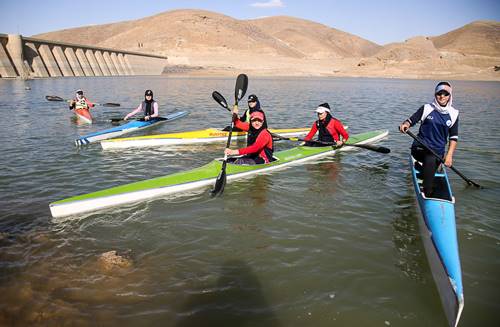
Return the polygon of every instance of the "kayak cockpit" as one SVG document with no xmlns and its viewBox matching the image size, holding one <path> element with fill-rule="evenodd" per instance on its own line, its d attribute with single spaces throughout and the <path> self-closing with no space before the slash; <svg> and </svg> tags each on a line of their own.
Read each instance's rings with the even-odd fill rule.
<svg viewBox="0 0 500 327">
<path fill-rule="evenodd" d="M 430 196 L 426 196 L 423 192 L 423 167 L 421 163 L 412 158 L 416 177 L 420 191 L 421 196 L 426 199 L 435 199 L 453 202 L 454 201 L 452 193 L 450 187 L 447 174 L 442 165 L 439 166 L 434 176 L 432 192 Z"/>
<path fill-rule="evenodd" d="M 236 163 L 237 160 L 244 157 L 245 156 L 234 156 L 236 157 L 231 157 L 227 159 L 227 163 L 232 165 L 239 166 L 253 166 L 257 168 L 258 167 L 266 167 L 264 166 L 271 164 L 269 163 L 274 163 L 280 160 L 279 159 L 279 158 L 273 156 L 273 160 L 268 163 L 256 164 Z M 222 162 L 224 159 L 222 158 L 220 158 L 218 159 L 215 160 Z"/>
</svg>

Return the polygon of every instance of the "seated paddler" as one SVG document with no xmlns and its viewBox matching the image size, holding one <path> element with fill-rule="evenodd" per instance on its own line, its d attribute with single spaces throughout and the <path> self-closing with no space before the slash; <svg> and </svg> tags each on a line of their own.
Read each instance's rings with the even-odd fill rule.
<svg viewBox="0 0 500 327">
<path fill-rule="evenodd" d="M 236 112 L 233 112 L 233 116 L 235 127 L 248 132 L 247 137 L 247 147 L 233 150 L 234 149 L 225 148 L 225 154 L 229 156 L 244 155 L 236 160 L 232 163 L 244 165 L 251 165 L 268 163 L 274 160 L 273 157 L 273 139 L 270 133 L 264 125 L 265 123 L 265 115 L 260 111 L 255 111 L 250 114 L 250 123 L 241 121 L 237 114 L 237 109 L 235 109 Z"/>
<path fill-rule="evenodd" d="M 340 120 L 337 119 L 332 116 L 330 107 L 328 103 L 323 103 L 318 106 L 315 111 L 319 118 L 314 122 L 310 131 L 304 139 L 307 146 L 322 146 L 322 143 L 312 142 L 307 142 L 312 140 L 316 133 L 318 133 L 318 140 L 316 141 L 327 143 L 326 145 L 335 143 L 337 146 L 341 146 L 348 140 L 349 136 Z"/>
</svg>

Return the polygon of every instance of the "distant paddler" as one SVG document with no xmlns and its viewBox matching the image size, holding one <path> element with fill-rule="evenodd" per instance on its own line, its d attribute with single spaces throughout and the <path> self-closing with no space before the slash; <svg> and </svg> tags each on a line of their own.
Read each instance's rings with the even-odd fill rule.
<svg viewBox="0 0 500 327">
<path fill-rule="evenodd" d="M 255 111 L 250 114 L 250 121 L 249 123 L 241 121 L 238 115 L 239 114 L 236 105 L 233 114 L 233 118 L 236 127 L 244 131 L 248 131 L 247 138 L 247 147 L 233 150 L 234 149 L 225 148 L 225 155 L 243 155 L 243 157 L 238 158 L 233 162 L 234 164 L 249 165 L 261 164 L 268 163 L 274 160 L 273 157 L 273 138 L 270 133 L 264 125 L 266 123 L 264 113 L 260 111 Z"/>
<path fill-rule="evenodd" d="M 429 198 L 432 194 L 434 175 L 440 163 L 439 158 L 436 158 L 429 149 L 434 151 L 439 157 L 444 158 L 444 164 L 448 167 L 452 166 L 454 152 L 456 148 L 458 139 L 459 115 L 459 111 L 452 106 L 452 88 L 449 82 L 439 82 L 435 88 L 433 101 L 420 107 L 414 114 L 403 122 L 400 126 L 400 131 L 405 134 L 414 124 L 421 123 L 417 137 L 424 144 L 414 141 L 411 147 L 411 155 L 423 165 L 423 182 L 424 194 Z M 445 147 L 449 139 L 449 146 L 445 156 Z"/>
<path fill-rule="evenodd" d="M 86 98 L 82 90 L 78 88 L 74 99 L 70 100 L 69 105 L 69 109 L 72 110 L 80 121 L 85 123 L 92 124 L 92 117 L 90 113 L 89 109 L 94 107 L 95 105 Z"/>
<path fill-rule="evenodd" d="M 248 109 L 239 117 L 240 121 L 247 123 L 250 123 L 250 114 L 256 111 L 262 112 L 264 116 L 264 128 L 267 128 L 267 120 L 264 112 L 261 106 L 260 102 L 258 98 L 255 94 L 252 94 L 248 96 Z M 224 131 L 228 131 L 229 130 L 229 126 L 225 128 L 224 127 Z M 236 131 L 240 130 L 238 129 L 240 128 L 233 129 Z"/>
<path fill-rule="evenodd" d="M 158 104 L 153 98 L 153 91 L 151 90 L 146 90 L 145 93 L 145 98 L 143 102 L 141 102 L 137 108 L 125 116 L 123 120 L 127 120 L 131 117 L 140 112 L 142 112 L 144 116 L 144 120 L 147 121 L 151 119 L 156 118 L 159 116 L 159 109 Z"/>
<path fill-rule="evenodd" d="M 310 131 L 304 139 L 306 142 L 312 140 L 316 133 L 318 133 L 318 142 L 315 142 L 305 143 L 309 146 L 323 146 L 319 142 L 330 143 L 334 143 L 338 146 L 341 146 L 348 140 L 349 136 L 343 125 L 340 120 L 337 119 L 332 116 L 330 106 L 328 103 L 323 103 L 318 106 L 315 110 L 318 116 L 318 120 L 314 122 Z"/>
<path fill-rule="evenodd" d="M 255 94 L 252 94 L 248 96 L 247 104 L 248 102 L 248 108 L 239 119 L 243 122 L 249 123 L 250 121 L 250 115 L 254 112 L 258 111 L 262 113 L 264 116 L 264 123 L 263 127 L 265 128 L 269 127 L 267 125 L 267 120 L 264 112 L 261 106 L 260 102 L 258 98 Z"/>
</svg>

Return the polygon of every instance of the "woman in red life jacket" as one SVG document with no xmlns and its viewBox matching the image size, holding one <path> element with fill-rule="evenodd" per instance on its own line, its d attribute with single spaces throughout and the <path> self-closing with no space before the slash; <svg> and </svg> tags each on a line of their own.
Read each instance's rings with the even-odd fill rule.
<svg viewBox="0 0 500 327">
<path fill-rule="evenodd" d="M 234 164 L 251 165 L 268 163 L 274 160 L 273 157 L 273 139 L 267 128 L 264 127 L 265 121 L 265 115 L 260 111 L 256 111 L 250 114 L 250 123 L 242 122 L 239 118 L 237 114 L 233 114 L 233 118 L 235 122 L 235 126 L 244 131 L 248 131 L 247 140 L 247 147 L 235 150 L 227 148 L 225 150 L 225 155 L 244 155 L 244 156 L 235 160 Z"/>
<path fill-rule="evenodd" d="M 94 107 L 95 105 L 91 102 L 84 96 L 83 91 L 80 89 L 76 91 L 76 97 L 69 102 L 69 109 L 74 111 L 75 115 L 85 123 L 92 123 L 92 117 L 90 113 L 89 109 Z"/>
<path fill-rule="evenodd" d="M 342 123 L 337 119 L 331 116 L 330 107 L 328 103 L 324 103 L 319 105 L 315 111 L 318 115 L 318 120 L 314 122 L 310 131 L 304 139 L 306 141 L 310 141 L 318 131 L 319 132 L 318 141 L 323 142 L 333 143 L 335 142 L 337 146 L 341 146 L 348 140 L 349 136 L 347 132 L 344 128 Z M 309 144 L 305 143 L 310 146 L 322 146 L 321 144 L 310 142 Z M 342 138 L 341 140 L 340 135 Z"/>
<path fill-rule="evenodd" d="M 154 100 L 153 99 L 153 94 L 152 90 L 146 90 L 145 93 L 145 100 L 134 110 L 125 116 L 124 118 L 125 122 L 127 120 L 134 115 L 140 112 L 142 112 L 144 116 L 144 120 L 147 121 L 151 119 L 155 118 L 159 116 L 159 112 L 158 103 Z"/>
</svg>

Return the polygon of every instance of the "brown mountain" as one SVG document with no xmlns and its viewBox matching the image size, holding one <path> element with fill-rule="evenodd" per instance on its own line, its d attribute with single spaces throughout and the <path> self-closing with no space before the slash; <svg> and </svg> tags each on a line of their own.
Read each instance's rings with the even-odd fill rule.
<svg viewBox="0 0 500 327">
<path fill-rule="evenodd" d="M 166 55 L 170 64 L 166 69 L 166 73 L 215 74 L 231 74 L 243 70 L 254 75 L 375 76 L 421 78 L 444 77 L 448 78 L 500 80 L 500 72 L 494 70 L 500 62 L 500 23 L 492 21 L 479 21 L 442 35 L 433 37 L 416 37 L 400 43 L 392 43 L 383 47 L 354 35 L 314 22 L 293 17 L 281 16 L 247 20 L 239 20 L 217 13 L 201 10 L 174 10 L 138 20 L 109 24 L 76 28 L 41 34 L 34 37 L 67 42 L 85 44 Z"/>
<path fill-rule="evenodd" d="M 303 54 L 305 58 L 319 59 L 326 58 L 341 58 L 369 56 L 379 50 L 381 46 L 356 36 L 321 24 L 306 20 L 285 16 L 278 16 L 252 20 L 248 21 L 273 37 Z"/>
<path fill-rule="evenodd" d="M 494 57 L 499 55 L 500 51 L 500 23 L 493 21 L 476 21 L 460 28 L 439 36 L 430 38 L 436 47 L 437 48 L 442 51 L 447 51 L 458 52 L 470 55 L 477 55 L 490 56 Z"/>
<path fill-rule="evenodd" d="M 106 47 L 113 47 L 130 50 L 139 50 L 139 43 L 143 45 L 140 50 L 158 53 L 180 52 L 184 49 L 203 51 L 212 51 L 221 49 L 242 52 L 277 55 L 296 58 L 314 57 L 319 50 L 325 57 L 350 57 L 368 54 L 379 48 L 376 44 L 350 34 L 336 30 L 327 26 L 304 20 L 290 17 L 277 17 L 252 20 L 237 20 L 227 16 L 212 12 L 200 10 L 174 10 L 137 20 L 104 25 L 90 26 L 40 34 L 34 37 L 77 43 L 83 43 Z"/>
</svg>

